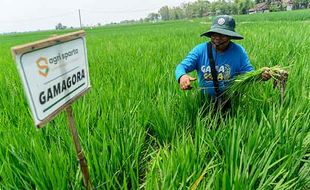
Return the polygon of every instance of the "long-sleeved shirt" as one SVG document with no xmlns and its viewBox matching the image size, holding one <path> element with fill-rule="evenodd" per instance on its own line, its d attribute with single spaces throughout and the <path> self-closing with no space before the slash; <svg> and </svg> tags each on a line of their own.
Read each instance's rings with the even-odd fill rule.
<svg viewBox="0 0 310 190">
<path fill-rule="evenodd" d="M 230 42 L 228 48 L 223 52 L 217 52 L 214 47 L 212 49 L 213 57 L 218 75 L 219 86 L 220 92 L 223 92 L 228 86 L 234 77 L 240 74 L 254 70 L 254 69 L 250 62 L 247 54 L 244 48 L 240 45 L 234 42 Z M 179 81 L 180 77 L 185 74 L 195 70 L 197 71 L 198 77 L 199 85 L 202 89 L 204 94 L 207 94 L 211 96 L 215 96 L 214 85 L 211 72 L 207 50 L 207 43 L 201 43 L 192 49 L 187 56 L 176 68 L 176 80 Z"/>
</svg>

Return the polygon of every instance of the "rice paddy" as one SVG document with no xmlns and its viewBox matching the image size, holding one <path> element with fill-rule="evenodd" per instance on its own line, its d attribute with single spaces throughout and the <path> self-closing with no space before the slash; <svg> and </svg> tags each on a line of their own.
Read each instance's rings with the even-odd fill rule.
<svg viewBox="0 0 310 190">
<path fill-rule="evenodd" d="M 310 70 L 308 66 L 310 62 L 310 24 L 304 24 L 310 20 L 310 11 L 293 11 L 291 12 L 238 16 L 236 30 L 246 38 L 241 41 L 236 41 L 244 46 L 248 53 L 252 64 L 256 69 L 276 66 L 289 67 L 289 75 L 286 85 L 284 101 L 280 101 L 281 93 L 273 87 L 273 81 L 259 82 L 241 89 L 234 97 L 232 115 L 214 114 L 210 112 L 202 114 L 200 90 L 196 81 L 191 91 L 181 91 L 174 75 L 176 65 L 181 61 L 194 46 L 207 40 L 198 36 L 210 27 L 210 22 L 207 18 L 190 21 L 176 21 L 147 24 L 109 26 L 86 30 L 88 57 L 92 89 L 83 97 L 73 104 L 73 111 L 82 146 L 87 159 L 92 184 L 95 189 L 260 189 L 310 189 Z M 10 47 L 49 37 L 60 32 L 49 31 L 0 36 L 0 189 L 84 189 L 82 177 L 68 127 L 64 111 L 42 129 L 35 129 L 16 67 L 10 51 Z"/>
</svg>

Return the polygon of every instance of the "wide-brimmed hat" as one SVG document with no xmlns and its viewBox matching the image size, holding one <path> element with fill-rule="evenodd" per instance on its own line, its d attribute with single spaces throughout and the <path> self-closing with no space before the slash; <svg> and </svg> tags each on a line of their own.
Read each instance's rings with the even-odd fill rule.
<svg viewBox="0 0 310 190">
<path fill-rule="evenodd" d="M 230 39 L 243 39 L 243 36 L 242 36 L 236 32 L 235 31 L 235 21 L 233 17 L 228 15 L 220 15 L 216 17 L 213 22 L 210 30 L 200 35 L 203 36 L 211 37 L 211 34 L 216 33 L 226 35 L 230 37 L 232 38 Z"/>
</svg>

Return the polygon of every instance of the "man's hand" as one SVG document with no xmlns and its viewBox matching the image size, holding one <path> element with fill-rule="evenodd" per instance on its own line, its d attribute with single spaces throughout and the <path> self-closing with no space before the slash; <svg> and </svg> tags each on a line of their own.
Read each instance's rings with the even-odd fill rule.
<svg viewBox="0 0 310 190">
<path fill-rule="evenodd" d="M 262 67 L 263 71 L 261 75 L 262 80 L 266 81 L 270 79 L 271 78 L 270 69 L 269 67 L 263 67 L 263 69 Z"/>
<path fill-rule="evenodd" d="M 180 87 L 182 90 L 188 90 L 192 89 L 192 87 L 190 83 L 191 81 L 195 81 L 197 79 L 190 76 L 185 74 L 186 75 L 181 76 L 179 81 Z"/>
</svg>

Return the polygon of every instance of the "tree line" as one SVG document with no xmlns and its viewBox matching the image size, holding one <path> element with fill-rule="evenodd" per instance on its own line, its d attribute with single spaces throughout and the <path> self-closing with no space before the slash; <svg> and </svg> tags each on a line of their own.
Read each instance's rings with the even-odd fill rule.
<svg viewBox="0 0 310 190">
<path fill-rule="evenodd" d="M 253 8 L 258 4 L 265 3 L 269 11 L 282 11 L 287 9 L 285 8 L 289 5 L 293 7 L 293 9 L 301 9 L 310 7 L 310 0 L 218 0 L 211 2 L 207 0 L 196 0 L 198 1 L 188 3 L 184 3 L 179 6 L 174 7 L 170 7 L 166 6 L 161 7 L 157 13 L 150 13 L 143 21 L 156 21 L 160 19 L 163 20 L 172 20 L 183 19 L 188 18 L 186 19 L 198 18 L 212 15 L 225 14 L 234 14 L 232 15 L 241 14 L 247 14 L 251 8 Z"/>
</svg>

